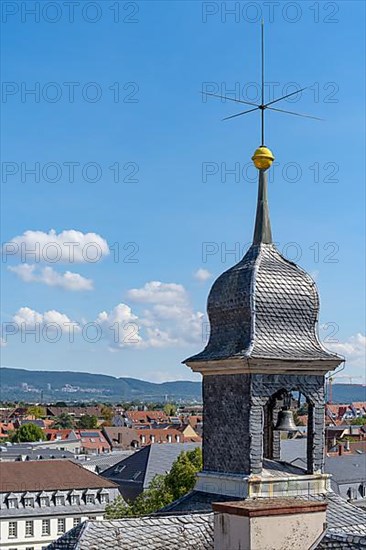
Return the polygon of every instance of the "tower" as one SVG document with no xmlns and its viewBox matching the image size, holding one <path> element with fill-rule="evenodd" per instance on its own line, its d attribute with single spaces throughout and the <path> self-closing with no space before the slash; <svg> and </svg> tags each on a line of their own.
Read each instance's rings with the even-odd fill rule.
<svg viewBox="0 0 366 550">
<path fill-rule="evenodd" d="M 333 370 L 343 361 L 341 357 L 324 349 L 319 340 L 317 330 L 319 310 L 319 298 L 315 283 L 308 274 L 294 263 L 284 258 L 273 244 L 267 195 L 267 172 L 274 158 L 270 150 L 262 145 L 252 157 L 259 174 L 257 207 L 252 244 L 240 262 L 223 273 L 214 283 L 209 294 L 207 307 L 210 326 L 210 338 L 204 350 L 184 361 L 186 365 L 203 376 L 204 427 L 203 432 L 203 470 L 196 489 L 242 496 L 257 494 L 289 494 L 288 483 L 285 490 L 280 478 L 273 477 L 270 489 L 266 481 L 269 468 L 276 471 L 276 463 L 280 458 L 280 432 L 275 429 L 278 413 L 289 398 L 291 391 L 300 391 L 308 405 L 307 448 L 307 470 L 295 483 L 295 494 L 302 494 L 324 489 L 327 476 L 323 475 L 324 457 L 324 395 L 325 373 Z"/>
</svg>

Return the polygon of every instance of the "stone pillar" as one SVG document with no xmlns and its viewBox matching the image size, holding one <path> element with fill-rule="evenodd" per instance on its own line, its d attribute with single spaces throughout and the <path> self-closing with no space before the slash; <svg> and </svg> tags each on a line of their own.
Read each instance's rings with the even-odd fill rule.
<svg viewBox="0 0 366 550">
<path fill-rule="evenodd" d="M 250 472 L 256 474 L 261 473 L 263 465 L 263 443 L 264 421 L 264 404 L 257 398 L 251 406 L 250 411 L 249 427 L 250 439 Z"/>
<path fill-rule="evenodd" d="M 273 433 L 272 442 L 272 459 L 275 460 L 280 460 L 281 442 L 281 432 L 277 430 L 272 429 L 272 435 Z M 273 425 L 274 427 L 277 423 L 279 408 L 277 408 L 277 407 L 273 409 L 272 414 L 272 419 Z"/>
<path fill-rule="evenodd" d="M 204 418 L 203 429 L 203 471 L 212 472 L 238 474 L 248 474 L 250 470 L 249 454 L 250 440 L 249 432 L 250 402 L 249 394 L 250 390 L 248 374 L 232 374 L 230 375 L 204 375 L 203 380 Z"/>
<path fill-rule="evenodd" d="M 324 408 L 323 404 L 316 403 L 318 404 L 308 403 L 308 422 L 307 453 L 307 469 L 308 473 L 320 473 L 324 471 L 324 455 L 325 429 Z"/>
<path fill-rule="evenodd" d="M 280 460 L 280 439 L 281 435 L 279 431 L 273 429 L 276 424 L 278 416 L 279 409 L 276 405 L 276 400 L 272 399 L 271 401 L 267 403 L 264 409 L 264 458 L 275 460 Z"/>
</svg>

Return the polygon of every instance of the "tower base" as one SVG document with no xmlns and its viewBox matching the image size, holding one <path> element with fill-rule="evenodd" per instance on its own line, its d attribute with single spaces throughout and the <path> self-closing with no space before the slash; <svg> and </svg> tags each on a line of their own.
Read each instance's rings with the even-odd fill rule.
<svg viewBox="0 0 366 550">
<path fill-rule="evenodd" d="M 267 460 L 265 460 L 263 469 L 261 474 L 255 474 L 245 475 L 203 471 L 197 475 L 197 480 L 194 490 L 207 493 L 214 493 L 230 497 L 234 497 L 242 499 L 253 498 L 290 497 L 319 495 L 328 493 L 330 490 L 330 475 L 321 473 L 315 474 L 308 474 L 303 470 L 285 463 Z"/>
</svg>

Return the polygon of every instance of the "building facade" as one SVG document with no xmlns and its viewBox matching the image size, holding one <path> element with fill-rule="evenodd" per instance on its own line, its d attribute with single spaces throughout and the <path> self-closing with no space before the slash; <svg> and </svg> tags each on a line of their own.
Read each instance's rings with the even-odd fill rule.
<svg viewBox="0 0 366 550">
<path fill-rule="evenodd" d="M 84 469 L 80 466 L 68 460 L 45 461 L 1 463 L 0 468 L 1 485 L 0 490 L 0 549 L 5 550 L 43 550 L 53 541 L 85 520 L 103 520 L 106 505 L 113 500 L 119 493 L 116 485 Z"/>
</svg>

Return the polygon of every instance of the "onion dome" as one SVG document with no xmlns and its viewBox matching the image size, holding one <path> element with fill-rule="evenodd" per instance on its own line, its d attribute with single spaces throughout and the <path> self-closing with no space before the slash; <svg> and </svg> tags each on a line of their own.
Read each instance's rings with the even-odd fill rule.
<svg viewBox="0 0 366 550">
<path fill-rule="evenodd" d="M 344 360 L 340 357 L 326 350 L 318 339 L 319 298 L 315 283 L 309 275 L 298 266 L 281 255 L 272 241 L 267 195 L 267 175 L 264 169 L 260 169 L 257 208 L 253 242 L 246 254 L 240 262 L 219 276 L 213 285 L 208 298 L 207 308 L 210 325 L 210 337 L 205 350 L 183 362 L 194 370 L 203 371 L 222 369 L 221 372 L 242 372 L 243 368 L 259 372 L 276 372 L 276 366 L 281 366 L 281 371 L 300 370 L 311 372 L 319 371 L 326 372 L 334 368 Z"/>
</svg>

